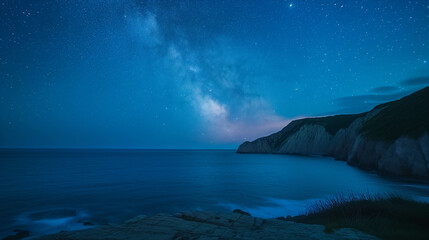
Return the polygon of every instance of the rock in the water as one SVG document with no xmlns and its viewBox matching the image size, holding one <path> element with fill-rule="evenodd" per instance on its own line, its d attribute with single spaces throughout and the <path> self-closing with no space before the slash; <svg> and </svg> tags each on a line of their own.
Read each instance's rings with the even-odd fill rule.
<svg viewBox="0 0 429 240">
<path fill-rule="evenodd" d="M 252 216 L 250 214 L 239 209 L 235 209 L 233 212 L 233 213 L 237 213 L 249 216 Z"/>
<path fill-rule="evenodd" d="M 77 221 L 80 223 L 84 226 L 94 226 L 95 224 L 91 222 L 87 221 Z"/>
<path fill-rule="evenodd" d="M 15 230 L 15 235 L 10 235 L 2 239 L 5 240 L 20 240 L 30 236 L 30 232 L 29 231 L 21 230 Z"/>
<path fill-rule="evenodd" d="M 137 217 L 119 225 L 100 226 L 85 230 L 66 232 L 40 237 L 36 240 L 58 240 L 62 239 L 73 240 L 99 240 L 158 239 L 201 239 L 268 239 L 292 239 L 296 240 L 319 239 L 335 239 L 342 240 L 353 239 L 374 240 L 378 238 L 353 229 L 340 229 L 328 234 L 324 232 L 325 227 L 320 225 L 312 225 L 274 219 L 265 219 L 255 218 L 242 213 L 196 212 L 185 212 L 172 215 L 161 214 L 148 217 Z"/>
</svg>

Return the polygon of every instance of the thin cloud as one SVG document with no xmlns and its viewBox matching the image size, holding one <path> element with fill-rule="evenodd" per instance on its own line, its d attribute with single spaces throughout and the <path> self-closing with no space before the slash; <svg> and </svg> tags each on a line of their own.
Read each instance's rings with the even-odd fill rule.
<svg viewBox="0 0 429 240">
<path fill-rule="evenodd" d="M 362 112 L 367 111 L 380 104 L 386 102 L 400 99 L 401 98 L 412 93 L 412 90 L 406 90 L 408 91 L 403 91 L 395 93 L 389 94 L 382 94 L 384 95 L 376 94 L 370 94 L 353 96 L 343 97 L 336 99 L 335 102 L 340 106 L 340 110 L 334 112 L 332 113 L 338 114 L 343 113 L 341 114 L 348 113 L 358 113 Z"/>
<path fill-rule="evenodd" d="M 371 90 L 371 92 L 376 93 L 390 93 L 398 90 L 398 87 L 394 86 L 380 86 L 382 87 L 377 87 Z"/>
<path fill-rule="evenodd" d="M 387 94 L 383 95 L 373 94 L 361 95 L 344 97 L 336 99 L 337 103 L 342 104 L 358 103 L 360 103 L 377 102 L 375 103 L 389 101 L 397 99 L 409 94 L 411 92 L 409 91 L 402 91 L 404 92 L 400 92 L 391 94 Z"/>
<path fill-rule="evenodd" d="M 352 113 L 361 112 L 369 110 L 377 105 L 382 103 L 399 99 L 414 92 L 418 88 L 423 87 L 423 85 L 429 85 L 429 77 L 418 77 L 404 80 L 399 82 L 399 87 L 393 86 L 382 86 L 372 89 L 371 92 L 375 94 L 368 94 L 352 96 L 348 96 L 335 99 L 335 103 L 336 103 L 340 106 L 340 110 L 334 112 L 337 113 Z"/>
<path fill-rule="evenodd" d="M 408 79 L 401 81 L 400 84 L 404 86 L 416 86 L 425 85 L 429 85 L 429 77 L 427 76 L 423 76 L 425 77 L 420 77 Z"/>
</svg>

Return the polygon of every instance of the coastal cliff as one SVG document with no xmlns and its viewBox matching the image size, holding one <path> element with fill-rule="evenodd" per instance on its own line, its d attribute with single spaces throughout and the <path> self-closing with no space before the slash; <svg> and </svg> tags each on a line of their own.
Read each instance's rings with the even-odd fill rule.
<svg viewBox="0 0 429 240">
<path fill-rule="evenodd" d="M 307 118 L 293 121 L 280 131 L 269 136 L 263 137 L 251 142 L 246 142 L 240 145 L 237 151 L 239 153 L 265 153 L 288 154 L 316 155 L 332 157 L 338 160 L 346 161 L 350 165 L 356 166 L 364 169 L 373 170 L 386 175 L 424 179 L 429 179 L 429 86 L 399 100 L 386 103 L 377 106 L 371 111 L 359 114 L 341 115 L 316 118 Z"/>
</svg>

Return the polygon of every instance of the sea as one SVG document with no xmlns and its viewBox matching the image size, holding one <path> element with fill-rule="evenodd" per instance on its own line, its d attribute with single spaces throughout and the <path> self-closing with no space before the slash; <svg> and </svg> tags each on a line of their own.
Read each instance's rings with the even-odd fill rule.
<svg viewBox="0 0 429 240">
<path fill-rule="evenodd" d="M 256 217 L 267 218 L 302 214 L 315 202 L 337 194 L 363 193 L 368 194 L 393 194 L 421 201 L 429 202 L 429 183 L 415 180 L 382 177 L 373 172 L 368 172 L 349 166 L 345 162 L 323 157 L 308 156 L 256 154 L 238 154 L 232 150 L 44 150 L 0 150 L 0 239 L 19 230 L 31 231 L 31 237 L 62 231 L 83 229 L 99 225 L 120 223 L 139 215 L 152 215 L 160 213 L 172 214 L 182 211 L 230 211 L 240 209 Z"/>
</svg>

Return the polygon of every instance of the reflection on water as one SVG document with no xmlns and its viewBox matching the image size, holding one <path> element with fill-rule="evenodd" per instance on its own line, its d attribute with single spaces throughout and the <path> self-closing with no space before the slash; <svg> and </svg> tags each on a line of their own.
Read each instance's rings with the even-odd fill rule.
<svg viewBox="0 0 429 240">
<path fill-rule="evenodd" d="M 88 221 L 96 224 L 117 223 L 140 214 L 172 213 L 185 210 L 219 210 L 228 211 L 239 208 L 256 216 L 265 218 L 301 214 L 312 201 L 340 192 L 394 193 L 422 200 L 429 199 L 429 189 L 427 184 L 418 182 L 384 178 L 349 166 L 345 163 L 326 158 L 278 155 L 247 155 L 237 154 L 233 151 L 190 151 L 178 150 L 174 151 L 76 150 L 34 151 L 0 151 L 0 216 L 0 237 L 10 234 L 16 229 L 33 230 L 33 234 L 85 228 L 84 222 Z"/>
</svg>

